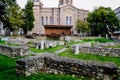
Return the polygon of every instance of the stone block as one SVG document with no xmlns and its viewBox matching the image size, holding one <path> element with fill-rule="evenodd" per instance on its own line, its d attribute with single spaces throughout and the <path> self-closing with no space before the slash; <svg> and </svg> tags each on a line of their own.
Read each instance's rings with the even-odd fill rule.
<svg viewBox="0 0 120 80">
<path fill-rule="evenodd" d="M 44 53 L 46 54 L 43 54 L 36 56 L 29 57 L 22 59 L 17 60 L 17 69 L 16 67 L 17 74 L 22 75 L 29 75 L 34 74 L 40 71 L 42 72 L 43 71 L 47 73 L 62 74 L 67 74 L 83 76 L 86 75 L 93 78 L 98 78 L 99 80 L 103 80 L 107 78 L 113 77 L 114 76 L 118 76 L 119 78 L 119 70 L 117 66 L 113 63 L 109 62 L 105 62 L 93 61 L 87 60 L 89 61 L 84 60 L 72 59 L 70 58 L 60 57 L 56 55 L 48 53 Z M 24 69 L 25 68 L 27 69 Z"/>
<path fill-rule="evenodd" d="M 0 45 L 0 50 L 1 54 L 11 57 L 14 57 L 12 58 L 17 57 L 24 56 L 29 54 L 29 48 L 25 46 L 12 46 L 4 45 Z"/>
</svg>

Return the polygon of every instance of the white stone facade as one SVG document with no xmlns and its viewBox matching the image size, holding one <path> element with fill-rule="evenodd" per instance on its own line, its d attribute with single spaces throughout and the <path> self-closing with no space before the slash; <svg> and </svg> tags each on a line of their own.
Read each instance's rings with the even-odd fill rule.
<svg viewBox="0 0 120 80">
<path fill-rule="evenodd" d="M 73 0 L 59 0 L 59 4 L 58 7 L 54 8 L 47 8 L 43 7 L 43 5 L 40 0 L 33 0 L 34 4 L 34 9 L 33 7 L 35 20 L 34 23 L 34 30 L 33 28 L 32 33 L 43 34 L 45 34 L 44 27 L 43 25 L 72 25 L 73 27 L 71 31 L 74 32 L 76 27 L 76 22 L 78 19 L 83 20 L 85 20 L 89 12 L 88 10 L 79 9 L 74 6 L 73 5 Z"/>
<path fill-rule="evenodd" d="M 116 15 L 120 20 L 120 7 L 117 8 L 113 11 L 116 13 Z"/>
</svg>

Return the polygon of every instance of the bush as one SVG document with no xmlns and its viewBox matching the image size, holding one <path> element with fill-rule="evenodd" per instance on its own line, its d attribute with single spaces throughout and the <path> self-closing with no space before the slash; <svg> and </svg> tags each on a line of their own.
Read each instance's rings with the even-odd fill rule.
<svg viewBox="0 0 120 80">
<path fill-rule="evenodd" d="M 49 39 L 55 40 L 59 40 L 61 36 L 59 35 L 61 34 L 58 34 L 52 33 L 45 36 Z"/>
<path fill-rule="evenodd" d="M 25 37 L 29 39 L 34 39 L 32 35 L 26 35 Z"/>
<path fill-rule="evenodd" d="M 34 42 L 30 41 L 26 44 L 34 44 L 32 43 Z"/>
<path fill-rule="evenodd" d="M 39 35 L 36 33 L 32 33 L 32 37 L 33 36 L 35 37 Z"/>
<path fill-rule="evenodd" d="M 0 44 L 5 44 L 5 41 L 1 40 L 1 37 L 0 39 Z"/>
</svg>

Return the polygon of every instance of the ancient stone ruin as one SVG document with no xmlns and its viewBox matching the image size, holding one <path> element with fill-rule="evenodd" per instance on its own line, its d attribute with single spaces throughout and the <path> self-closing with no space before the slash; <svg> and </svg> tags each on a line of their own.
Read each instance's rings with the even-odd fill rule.
<svg viewBox="0 0 120 80">
<path fill-rule="evenodd" d="M 32 42 L 36 40 L 31 39 L 27 39 L 17 38 L 15 39 L 10 39 L 5 42 L 8 44 L 16 44 L 21 45 L 25 45 L 29 42 Z"/>
<path fill-rule="evenodd" d="M 25 46 L 14 46 L 4 45 L 0 45 L 0 54 L 2 54 L 13 58 L 27 55 L 29 54 L 29 48 Z"/>
<path fill-rule="evenodd" d="M 105 62 L 91 61 L 87 61 L 83 60 L 73 59 L 62 57 L 57 56 L 53 54 L 48 53 L 44 53 L 46 54 L 43 54 L 36 56 L 29 57 L 22 59 L 17 60 L 17 66 L 16 68 L 17 74 L 22 75 L 29 75 L 34 74 L 38 72 L 42 72 L 58 74 L 68 74 L 81 76 L 79 75 L 88 76 L 89 76 L 93 78 L 96 78 L 100 80 L 109 80 L 117 76 L 119 77 L 119 70 L 115 64 L 110 62 Z"/>
<path fill-rule="evenodd" d="M 120 57 L 120 48 L 109 48 L 106 46 L 114 46 L 119 44 L 115 43 L 97 43 L 97 45 L 93 46 L 90 45 L 90 43 L 84 43 L 86 44 L 83 43 L 81 44 L 79 44 L 72 46 L 72 50 L 73 50 L 75 54 L 79 54 L 80 52 L 86 54 L 92 54 L 104 56 L 116 57 Z"/>
<path fill-rule="evenodd" d="M 37 49 L 41 49 L 42 50 L 46 48 L 50 48 L 55 47 L 58 45 L 64 45 L 64 42 L 63 41 L 59 41 L 47 40 L 43 40 L 45 41 L 40 41 L 34 42 L 34 47 Z"/>
</svg>

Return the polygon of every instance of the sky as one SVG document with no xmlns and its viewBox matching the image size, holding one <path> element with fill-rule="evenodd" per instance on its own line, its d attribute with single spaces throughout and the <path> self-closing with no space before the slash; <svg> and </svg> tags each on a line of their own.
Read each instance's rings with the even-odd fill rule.
<svg viewBox="0 0 120 80">
<path fill-rule="evenodd" d="M 106 7 L 111 7 L 113 10 L 119 7 L 120 7 L 120 0 L 73 0 L 73 5 L 78 8 L 80 9 L 84 9 L 87 10 L 92 11 L 97 7 L 103 6 Z M 59 0 L 41 0 L 42 4 L 43 2 L 43 7 L 57 7 L 58 5 Z M 23 8 L 24 8 L 24 6 L 27 2 L 27 0 L 17 0 L 18 4 Z"/>
</svg>

